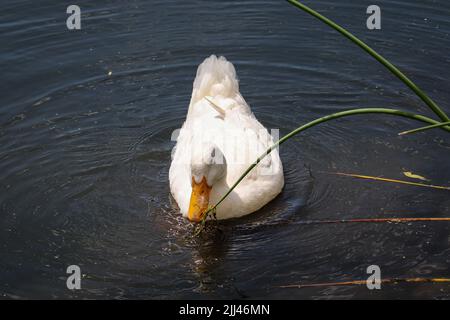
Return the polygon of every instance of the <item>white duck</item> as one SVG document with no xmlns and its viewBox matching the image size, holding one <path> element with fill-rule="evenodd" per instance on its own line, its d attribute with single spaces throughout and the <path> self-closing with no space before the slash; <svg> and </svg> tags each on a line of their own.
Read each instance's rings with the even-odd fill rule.
<svg viewBox="0 0 450 320">
<path fill-rule="evenodd" d="M 209 205 L 215 205 L 242 174 L 274 141 L 266 129 L 260 124 L 239 92 L 239 88 L 234 66 L 223 57 L 212 55 L 203 62 L 198 68 L 186 120 L 178 136 L 176 145 L 172 153 L 172 161 L 169 173 L 170 188 L 183 216 L 194 222 L 198 222 Z M 260 162 L 217 208 L 216 214 L 217 220 L 244 216 L 261 208 L 281 192 L 284 184 L 283 170 L 278 150 L 274 150 Z"/>
</svg>

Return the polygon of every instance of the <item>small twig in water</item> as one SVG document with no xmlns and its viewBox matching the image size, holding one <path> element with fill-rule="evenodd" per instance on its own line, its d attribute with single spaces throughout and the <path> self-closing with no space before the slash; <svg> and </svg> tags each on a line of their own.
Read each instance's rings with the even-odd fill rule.
<svg viewBox="0 0 450 320">
<path fill-rule="evenodd" d="M 278 287 L 280 288 L 298 288 L 319 287 L 342 286 L 363 285 L 367 284 L 367 280 L 350 280 L 352 281 L 334 282 L 319 283 L 303 284 L 298 284 L 284 285 Z M 450 278 L 393 278 L 391 279 L 381 279 L 379 283 L 386 284 L 395 284 L 400 282 L 415 283 L 450 283 Z"/>
<path fill-rule="evenodd" d="M 322 172 L 325 173 L 331 174 L 335 175 L 351 177 L 363 179 L 374 180 L 388 182 L 417 186 L 431 188 L 445 190 L 450 190 L 450 187 L 425 184 L 421 183 L 407 181 L 401 180 L 393 179 L 378 177 L 363 175 L 347 173 L 337 172 Z"/>
<path fill-rule="evenodd" d="M 437 222 L 450 221 L 450 217 L 434 218 L 418 217 L 420 218 L 398 218 L 393 217 L 389 218 L 365 218 L 347 219 L 325 220 L 309 220 L 301 221 L 302 224 L 329 224 L 350 223 L 395 223 L 418 222 Z"/>
</svg>

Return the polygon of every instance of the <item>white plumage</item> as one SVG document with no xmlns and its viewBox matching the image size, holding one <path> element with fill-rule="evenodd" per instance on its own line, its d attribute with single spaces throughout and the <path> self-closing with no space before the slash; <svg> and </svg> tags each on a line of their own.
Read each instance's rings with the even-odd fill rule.
<svg viewBox="0 0 450 320">
<path fill-rule="evenodd" d="M 171 193 L 178 204 L 182 215 L 187 217 L 189 208 L 192 189 L 192 179 L 199 183 L 203 175 L 211 189 L 209 199 L 209 205 L 215 204 L 237 180 L 240 176 L 274 141 L 266 129 L 260 124 L 239 92 L 239 87 L 234 66 L 224 58 L 211 55 L 198 67 L 187 117 L 178 137 L 174 150 L 169 175 Z M 259 209 L 281 192 L 284 182 L 282 166 L 278 150 L 274 150 L 256 167 L 218 207 L 216 213 L 217 219 L 224 219 L 243 216 Z M 224 162 L 217 161 L 223 156 Z"/>
</svg>

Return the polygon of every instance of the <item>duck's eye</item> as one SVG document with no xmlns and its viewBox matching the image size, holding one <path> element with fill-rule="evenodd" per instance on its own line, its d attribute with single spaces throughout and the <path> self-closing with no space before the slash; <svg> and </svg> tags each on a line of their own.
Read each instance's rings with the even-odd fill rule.
<svg viewBox="0 0 450 320">
<path fill-rule="evenodd" d="M 215 158 L 216 151 L 214 147 L 211 153 L 211 157 L 214 158 Z"/>
</svg>

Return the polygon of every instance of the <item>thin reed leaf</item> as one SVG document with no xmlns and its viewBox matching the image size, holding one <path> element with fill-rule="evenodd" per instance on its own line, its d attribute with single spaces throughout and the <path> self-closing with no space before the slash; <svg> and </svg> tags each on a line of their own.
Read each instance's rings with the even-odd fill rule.
<svg viewBox="0 0 450 320">
<path fill-rule="evenodd" d="M 427 184 L 415 182 L 401 180 L 386 178 L 378 177 L 363 175 L 347 173 L 335 172 L 329 172 L 329 174 L 337 175 L 341 176 L 352 177 L 362 179 L 381 181 L 393 183 L 410 185 L 415 186 L 445 190 L 449 190 L 450 192 L 450 187 L 444 186 L 440 186 Z"/>
<path fill-rule="evenodd" d="M 366 285 L 368 280 L 349 280 L 351 281 L 333 282 L 318 283 L 302 284 L 298 284 L 284 285 L 278 287 L 280 288 L 295 288 L 299 289 L 301 288 L 320 287 L 343 286 Z M 403 282 L 406 283 L 450 283 L 450 278 L 393 278 L 389 279 L 380 279 L 380 284 L 395 284 Z"/>
<path fill-rule="evenodd" d="M 357 45 L 373 57 L 404 83 L 443 121 L 450 121 L 450 119 L 444 111 L 423 91 L 411 80 L 396 67 L 386 59 L 370 47 L 364 42 L 342 27 L 331 20 L 305 5 L 295 0 L 287 0 L 289 3 L 313 16 L 323 22 L 337 31 Z"/>
<path fill-rule="evenodd" d="M 346 219 L 324 220 L 309 220 L 301 221 L 300 224 L 325 224 L 358 223 L 399 223 L 422 222 L 450 222 L 450 217 L 434 218 L 418 217 L 414 218 L 393 217 L 389 218 L 366 218 Z"/>
<path fill-rule="evenodd" d="M 436 128 L 443 127 L 449 125 L 450 125 L 450 121 L 446 122 L 445 122 L 432 125 L 427 126 L 405 131 L 398 133 L 399 136 L 408 134 L 420 132 L 431 129 Z"/>
<path fill-rule="evenodd" d="M 255 162 L 249 166 L 246 170 L 217 203 L 206 211 L 203 215 L 202 222 L 206 220 L 211 213 L 216 210 L 217 206 L 221 204 L 225 199 L 258 163 L 280 145 L 299 133 L 310 128 L 323 123 L 329 121 L 339 118 L 355 115 L 368 114 L 384 114 L 393 115 L 431 124 L 437 124 L 437 121 L 421 115 L 418 115 L 403 111 L 393 109 L 377 108 L 361 108 L 359 109 L 355 109 L 343 111 L 319 118 L 297 128 L 286 135 L 276 142 L 261 155 L 257 158 Z M 450 128 L 442 127 L 442 129 L 450 132 Z"/>
</svg>

